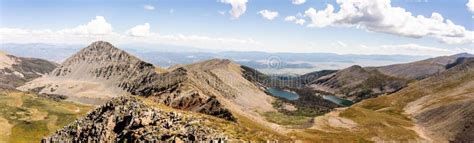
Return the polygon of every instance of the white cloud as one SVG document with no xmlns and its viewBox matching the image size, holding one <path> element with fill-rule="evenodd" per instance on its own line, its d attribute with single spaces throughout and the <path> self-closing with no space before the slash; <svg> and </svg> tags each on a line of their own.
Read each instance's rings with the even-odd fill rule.
<svg viewBox="0 0 474 143">
<path fill-rule="evenodd" d="M 155 10 L 155 7 L 151 5 L 144 5 L 143 9 L 144 8 L 146 10 Z"/>
<path fill-rule="evenodd" d="M 123 33 L 119 33 L 112 31 L 112 26 L 102 16 L 98 16 L 85 25 L 80 25 L 74 28 L 68 28 L 56 31 L 48 29 L 43 29 L 37 30 L 16 28 L 0 27 L 0 43 L 41 43 L 64 44 L 88 44 L 94 41 L 102 40 L 120 44 L 139 43 L 160 44 L 164 44 L 195 47 L 222 50 L 252 50 L 256 48 L 262 48 L 262 43 L 249 38 L 232 38 L 216 37 L 197 35 L 190 35 L 176 34 L 164 35 L 150 31 L 150 24 L 146 23 L 135 26 Z"/>
<path fill-rule="evenodd" d="M 428 37 L 432 37 L 437 39 L 442 42 L 450 44 L 460 44 L 473 43 L 472 31 L 468 31 L 462 26 L 454 24 L 451 20 L 443 18 L 439 13 L 433 12 L 431 17 L 425 17 L 421 15 L 414 16 L 413 14 L 400 7 L 392 7 L 390 0 L 337 0 L 340 10 L 336 12 L 334 6 L 329 3 L 324 10 L 317 10 L 313 8 L 310 8 L 306 10 L 304 15 L 309 18 L 312 22 L 307 26 L 312 27 L 343 26 L 348 27 L 357 27 L 364 28 L 370 31 L 379 32 L 415 38 Z"/>
<path fill-rule="evenodd" d="M 262 17 L 268 20 L 272 20 L 276 18 L 277 16 L 278 18 L 279 13 L 275 11 L 266 10 L 262 10 L 258 12 Z"/>
<path fill-rule="evenodd" d="M 142 25 L 138 25 L 132 28 L 125 33 L 131 36 L 140 37 L 144 37 L 149 36 L 151 35 L 150 30 L 150 24 L 148 23 L 146 23 Z"/>
<path fill-rule="evenodd" d="M 111 34 L 113 30 L 113 29 L 110 23 L 107 22 L 104 17 L 100 16 L 96 16 L 95 19 L 92 20 L 85 25 L 80 25 L 74 28 L 68 29 L 64 29 L 59 31 L 59 33 L 66 34 L 88 35 L 102 35 Z"/>
<path fill-rule="evenodd" d="M 292 3 L 296 5 L 300 5 L 306 2 L 306 0 L 292 0 Z"/>
<path fill-rule="evenodd" d="M 242 14 L 244 14 L 247 8 L 246 7 L 246 2 L 247 4 L 248 0 L 220 0 L 221 3 L 229 4 L 233 7 L 232 8 L 229 12 L 229 13 L 234 19 L 238 19 Z"/>
<path fill-rule="evenodd" d="M 467 4 L 466 5 L 468 8 L 470 12 L 474 13 L 474 0 L 469 0 Z"/>
<path fill-rule="evenodd" d="M 299 25 L 304 25 L 306 21 L 305 19 L 298 18 L 295 16 L 288 16 L 283 20 L 287 21 L 292 22 Z"/>
<path fill-rule="evenodd" d="M 304 25 L 306 21 L 307 20 L 302 19 L 298 19 L 294 21 L 296 25 L 297 24 L 300 25 Z"/>
<path fill-rule="evenodd" d="M 297 18 L 294 16 L 287 16 L 287 18 L 286 16 L 284 20 L 287 21 L 295 21 Z"/>
</svg>

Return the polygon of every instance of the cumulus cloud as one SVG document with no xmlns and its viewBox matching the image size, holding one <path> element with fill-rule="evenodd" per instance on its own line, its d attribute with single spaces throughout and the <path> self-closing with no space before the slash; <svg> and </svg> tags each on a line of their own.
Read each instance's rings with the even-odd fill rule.
<svg viewBox="0 0 474 143">
<path fill-rule="evenodd" d="M 144 5 L 144 9 L 147 10 L 155 10 L 155 7 L 151 5 Z"/>
<path fill-rule="evenodd" d="M 294 21 L 294 23 L 300 25 L 304 25 L 306 21 L 307 20 L 302 19 L 298 19 Z"/>
<path fill-rule="evenodd" d="M 292 0 L 292 3 L 296 5 L 300 5 L 305 3 L 307 1 L 305 0 Z"/>
<path fill-rule="evenodd" d="M 245 13 L 246 9 L 247 9 L 246 4 L 249 1 L 247 0 L 220 0 L 221 3 L 229 4 L 233 7 L 232 8 L 229 12 L 229 13 L 234 19 L 238 19 L 241 15 Z"/>
<path fill-rule="evenodd" d="M 262 10 L 258 12 L 262 17 L 268 20 L 272 20 L 276 18 L 277 16 L 278 18 L 279 13 L 275 11 L 266 10 Z"/>
<path fill-rule="evenodd" d="M 287 21 L 295 21 L 297 18 L 294 16 L 287 16 L 287 18 L 286 16 L 284 20 Z"/>
<path fill-rule="evenodd" d="M 364 28 L 370 31 L 379 32 L 415 38 L 428 37 L 432 37 L 437 39 L 442 42 L 450 44 L 460 44 L 473 43 L 472 31 L 468 31 L 462 26 L 454 24 L 451 20 L 442 18 L 444 17 L 440 13 L 433 12 L 429 18 L 422 15 L 415 16 L 411 13 L 400 7 L 393 7 L 390 0 L 337 0 L 340 10 L 336 12 L 334 6 L 330 4 L 327 5 L 325 9 L 319 10 L 312 8 L 307 9 L 303 15 L 310 19 L 309 27 L 345 26 L 350 27 L 357 27 Z"/>
<path fill-rule="evenodd" d="M 137 25 L 126 32 L 126 34 L 130 35 L 131 36 L 140 37 L 144 37 L 152 35 L 150 33 L 150 24 L 148 23 L 146 23 L 142 25 Z"/>
<path fill-rule="evenodd" d="M 306 21 L 307 20 L 300 18 L 295 17 L 297 16 L 289 16 L 285 17 L 284 21 L 287 21 L 292 22 L 299 25 L 304 25 Z"/>
<path fill-rule="evenodd" d="M 105 18 L 102 16 L 96 16 L 95 19 L 91 20 L 91 21 L 84 25 L 80 25 L 74 28 L 68 29 L 64 29 L 59 31 L 59 33 L 66 34 L 88 35 L 102 35 L 111 34 L 113 30 L 113 28 L 111 24 L 107 22 Z"/>
<path fill-rule="evenodd" d="M 469 0 L 467 4 L 465 5 L 467 6 L 469 11 L 473 13 L 474 13 L 474 0 Z"/>
<path fill-rule="evenodd" d="M 175 34 L 165 35 L 150 31 L 150 24 L 146 23 L 135 26 L 123 33 L 114 32 L 111 25 L 101 16 L 97 16 L 96 18 L 84 25 L 80 25 L 76 27 L 59 30 L 42 29 L 38 30 L 34 29 L 26 29 L 18 28 L 0 27 L 0 43 L 41 43 L 64 44 L 87 44 L 99 40 L 103 40 L 118 44 L 137 43 L 163 44 L 198 47 L 203 48 L 225 50 L 251 50 L 255 48 L 260 48 L 263 44 L 250 38 L 241 39 L 239 38 L 233 38 L 215 37 L 199 35 L 193 35 Z M 223 46 L 227 49 L 222 49 Z"/>
</svg>

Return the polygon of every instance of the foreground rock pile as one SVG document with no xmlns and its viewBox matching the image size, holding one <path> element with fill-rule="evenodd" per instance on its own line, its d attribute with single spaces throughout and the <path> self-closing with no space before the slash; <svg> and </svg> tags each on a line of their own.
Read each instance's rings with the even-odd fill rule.
<svg viewBox="0 0 474 143">
<path fill-rule="evenodd" d="M 223 140 L 227 140 L 228 136 L 223 133 L 205 125 L 205 119 L 199 118 L 189 114 L 182 114 L 178 112 L 170 111 L 165 111 L 145 105 L 139 98 L 128 96 L 122 96 L 111 100 L 90 113 L 84 118 L 77 120 L 73 123 L 58 131 L 53 135 L 42 140 L 42 142 L 108 142 L 153 141 L 200 141 Z"/>
</svg>

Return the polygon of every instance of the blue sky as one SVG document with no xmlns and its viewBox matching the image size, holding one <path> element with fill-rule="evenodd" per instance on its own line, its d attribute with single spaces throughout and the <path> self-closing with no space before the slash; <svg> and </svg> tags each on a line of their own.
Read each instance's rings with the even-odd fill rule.
<svg viewBox="0 0 474 143">
<path fill-rule="evenodd" d="M 460 52 L 471 52 L 473 48 L 473 40 L 474 20 L 467 4 L 469 0 L 394 0 L 390 2 L 391 8 L 401 8 L 415 16 L 422 15 L 427 18 L 431 18 L 433 12 L 439 13 L 444 19 L 442 23 L 447 23 L 448 18 L 454 24 L 464 28 L 463 36 L 448 36 L 452 26 L 438 24 L 426 29 L 441 29 L 445 31 L 421 31 L 429 34 L 420 34 L 411 30 L 397 28 L 388 29 L 382 28 L 389 20 L 388 14 L 380 16 L 374 15 L 362 16 L 361 21 L 351 21 L 351 17 L 343 14 L 325 17 L 334 21 L 321 24 L 321 15 L 315 14 L 326 9 L 328 3 L 334 7 L 334 14 L 341 10 L 341 3 L 334 0 L 307 0 L 302 4 L 296 5 L 290 0 L 249 0 L 245 4 L 246 10 L 236 18 L 229 11 L 234 7 L 229 3 L 247 0 L 97 0 L 1 0 L 1 15 L 0 30 L 2 43 L 31 43 L 29 42 L 84 44 L 96 40 L 108 40 L 116 44 L 133 43 L 150 43 L 180 45 L 219 50 L 267 51 L 272 52 L 326 52 L 344 54 L 402 54 L 425 55 L 445 55 Z M 90 34 L 90 31 L 81 32 L 74 28 L 82 26 L 87 27 L 87 23 L 94 20 L 97 16 L 101 16 L 112 28 L 110 32 L 97 35 L 87 35 L 87 39 L 77 37 L 85 37 L 83 33 Z M 138 25 L 144 25 L 148 22 L 146 35 L 134 34 L 131 29 Z M 270 21 L 258 13 L 262 10 L 268 10 L 272 12 L 278 12 L 278 16 Z M 294 16 L 298 19 L 304 19 L 306 24 L 300 25 L 284 20 L 288 16 Z M 12 30 L 17 31 L 25 30 L 34 34 L 19 34 L 11 36 Z M 387 19 L 374 23 L 369 20 L 375 16 Z M 385 0 L 369 1 L 376 6 L 383 5 Z M 313 15 L 304 13 L 313 7 L 316 11 Z M 76 32 L 58 32 L 65 35 L 57 36 L 57 32 L 65 29 Z M 321 25 L 315 27 L 307 27 L 314 23 Z M 145 6 L 154 7 L 147 10 Z M 361 4 L 367 0 L 360 0 Z M 57 39 L 50 37 L 63 37 Z M 398 14 L 394 12 L 391 16 Z"/>
</svg>

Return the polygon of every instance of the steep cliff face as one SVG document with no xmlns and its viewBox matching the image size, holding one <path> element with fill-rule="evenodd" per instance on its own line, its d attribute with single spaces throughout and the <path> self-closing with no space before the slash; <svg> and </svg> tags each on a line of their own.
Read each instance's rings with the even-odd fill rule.
<svg viewBox="0 0 474 143">
<path fill-rule="evenodd" d="M 114 98 L 91 112 L 85 117 L 78 120 L 53 134 L 50 137 L 44 138 L 42 142 L 123 142 L 164 141 L 204 141 L 228 139 L 232 136 L 224 132 L 224 130 L 217 127 L 208 126 L 210 122 L 208 118 L 202 117 L 192 114 L 185 114 L 169 109 L 165 110 L 146 104 L 143 100 L 136 97 L 128 96 L 123 96 Z"/>
<path fill-rule="evenodd" d="M 22 85 L 26 82 L 30 81 L 50 72 L 56 68 L 57 64 L 45 60 L 30 58 L 17 57 L 12 55 L 9 55 L 0 51 L 0 88 L 8 88 L 12 89 Z"/>
</svg>

